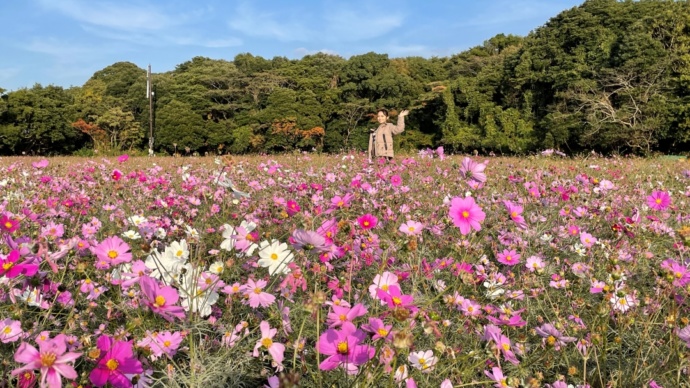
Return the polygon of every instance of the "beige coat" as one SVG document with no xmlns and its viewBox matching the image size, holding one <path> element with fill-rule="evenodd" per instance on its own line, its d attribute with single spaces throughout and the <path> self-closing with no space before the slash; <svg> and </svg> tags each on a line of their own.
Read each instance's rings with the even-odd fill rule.
<svg viewBox="0 0 690 388">
<path fill-rule="evenodd" d="M 381 124 L 377 129 L 370 129 L 371 132 L 369 140 L 368 155 L 369 159 L 373 157 L 394 157 L 393 142 L 393 136 L 401 133 L 405 130 L 404 116 L 398 116 L 397 125 L 390 123 Z"/>
</svg>

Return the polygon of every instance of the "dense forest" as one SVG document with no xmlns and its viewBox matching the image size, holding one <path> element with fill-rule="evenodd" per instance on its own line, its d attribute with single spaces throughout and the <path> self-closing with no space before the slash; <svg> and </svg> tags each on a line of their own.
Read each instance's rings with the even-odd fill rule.
<svg viewBox="0 0 690 388">
<path fill-rule="evenodd" d="M 478 46 L 447 58 L 390 58 L 385 54 L 369 53 L 346 58 L 320 53 L 293 60 L 282 57 L 266 59 L 247 53 L 236 55 L 231 61 L 196 57 L 178 66 L 171 72 L 153 74 L 154 150 L 161 154 L 276 152 L 314 149 L 326 152 L 365 148 L 376 108 L 389 108 L 393 119 L 398 110 L 410 109 L 405 133 L 395 138 L 397 148 L 409 150 L 442 146 L 448 151 L 506 154 L 525 154 L 551 147 L 570 154 L 595 150 L 604 153 L 682 153 L 690 150 L 690 9 L 687 1 L 641 1 L 586 0 L 582 5 L 560 13 L 525 37 L 500 34 Z M 135 152 L 149 148 L 149 102 L 146 96 L 146 70 L 127 62 L 118 62 L 95 73 L 82 87 L 36 86 L 10 92 L 0 89 L 0 154 L 51 154 Z"/>
</svg>

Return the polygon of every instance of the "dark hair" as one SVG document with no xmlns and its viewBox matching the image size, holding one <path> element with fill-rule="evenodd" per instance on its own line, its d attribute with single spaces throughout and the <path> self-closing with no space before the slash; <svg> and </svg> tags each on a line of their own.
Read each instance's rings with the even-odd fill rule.
<svg viewBox="0 0 690 388">
<path fill-rule="evenodd" d="M 386 117 L 390 116 L 389 115 L 388 111 L 387 110 L 387 109 L 380 108 L 382 109 L 378 109 L 376 113 L 377 115 L 379 112 L 383 112 Z"/>
</svg>

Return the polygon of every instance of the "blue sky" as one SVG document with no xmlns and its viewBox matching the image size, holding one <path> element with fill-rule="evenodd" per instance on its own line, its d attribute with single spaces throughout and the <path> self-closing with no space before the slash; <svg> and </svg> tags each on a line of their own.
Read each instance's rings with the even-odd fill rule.
<svg viewBox="0 0 690 388">
<path fill-rule="evenodd" d="M 0 88 L 14 90 L 39 83 L 43 85 L 80 86 L 97 71 L 117 62 L 129 61 L 144 69 L 150 62 L 154 73 L 168 71 L 196 56 L 230 60 L 238 53 L 249 53 L 270 59 L 277 55 L 295 59 L 320 51 L 339 55 L 345 58 L 369 52 L 386 53 L 392 58 L 409 56 L 446 57 L 483 43 L 487 39 L 499 33 L 526 35 L 562 11 L 581 4 L 584 0 L 377 0 L 303 0 L 299 1 L 277 0 L 107 0 L 0 0 Z"/>
</svg>

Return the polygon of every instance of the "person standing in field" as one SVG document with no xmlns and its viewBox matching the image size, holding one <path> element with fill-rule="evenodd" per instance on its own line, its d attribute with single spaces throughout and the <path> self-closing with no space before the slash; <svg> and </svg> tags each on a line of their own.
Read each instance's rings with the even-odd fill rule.
<svg viewBox="0 0 690 388">
<path fill-rule="evenodd" d="M 370 134 L 368 152 L 368 157 L 370 164 L 372 161 L 372 152 L 374 157 L 384 157 L 391 161 L 394 155 L 393 144 L 393 136 L 402 133 L 405 128 L 404 117 L 408 115 L 409 111 L 405 110 L 399 113 L 397 120 L 397 125 L 388 122 L 388 111 L 385 109 L 379 109 L 376 116 L 379 124 L 378 128 L 374 129 L 370 129 Z"/>
</svg>

